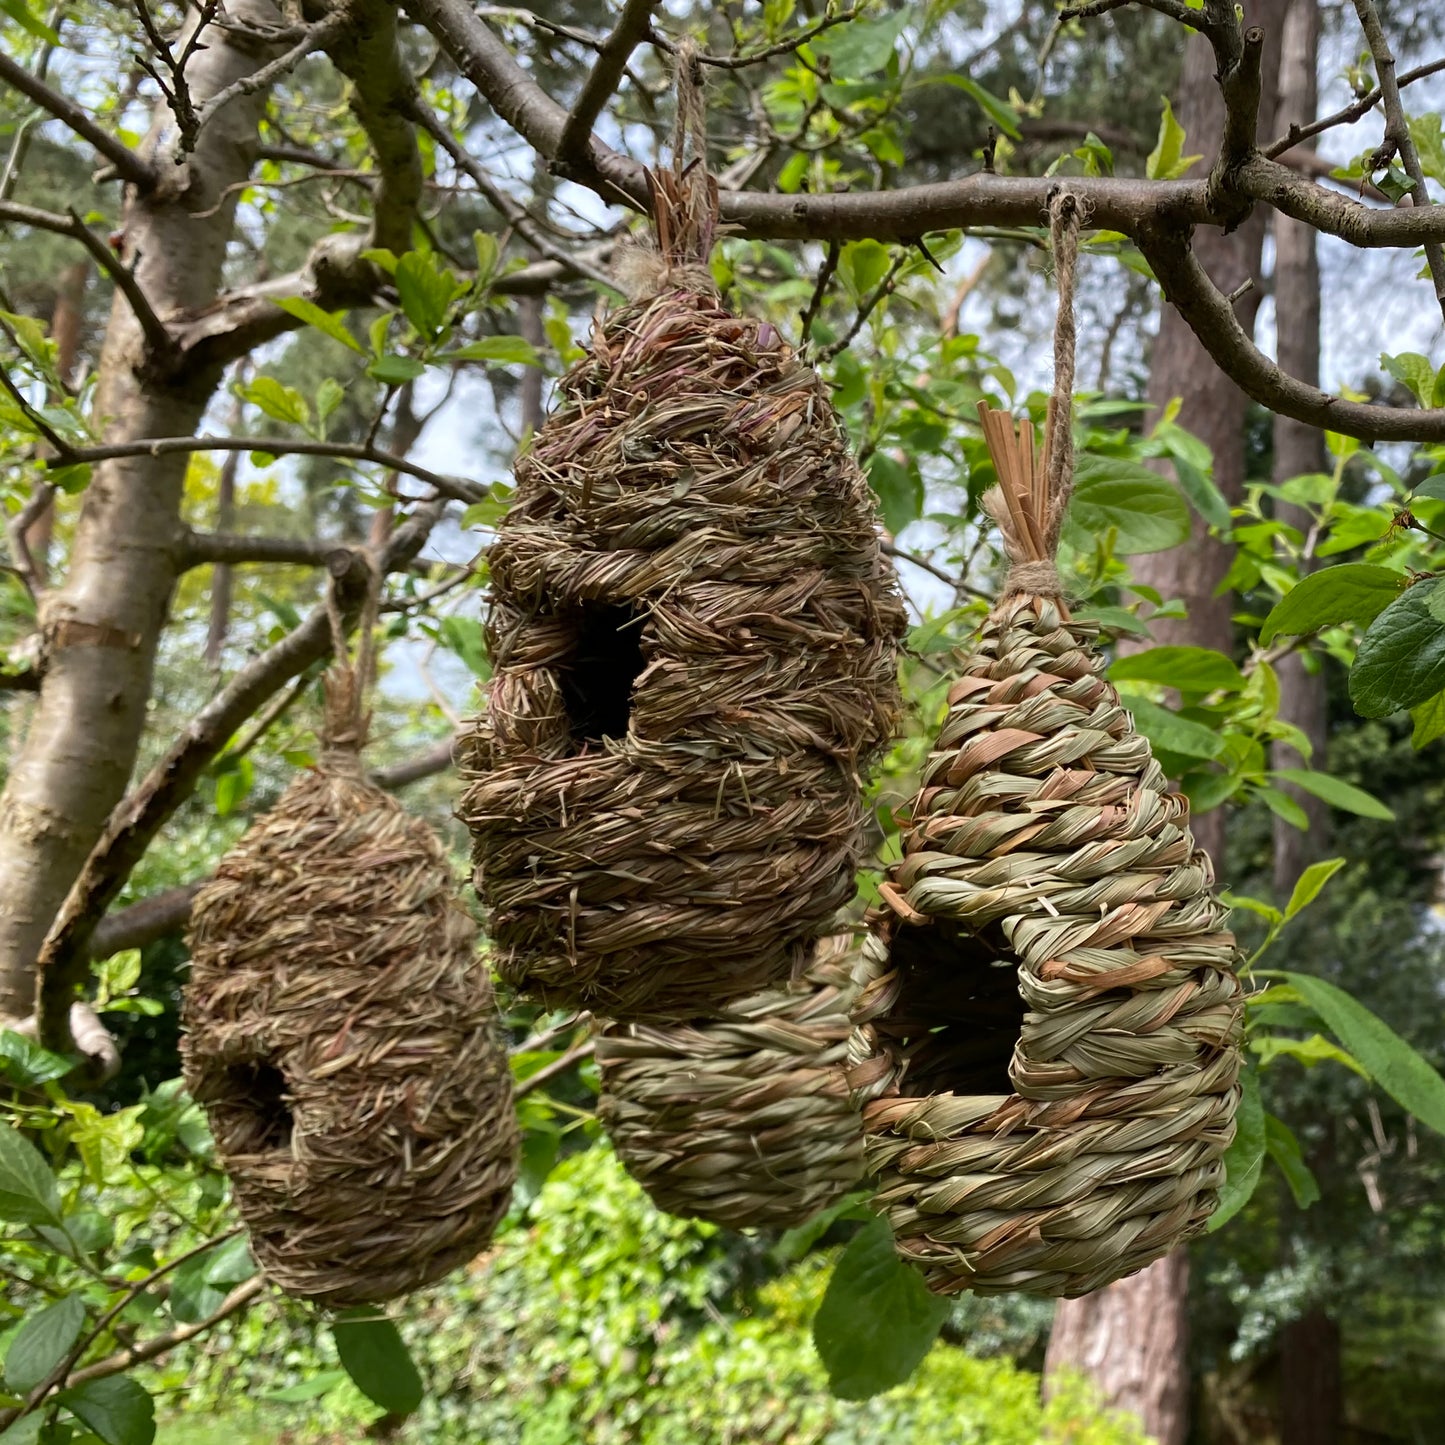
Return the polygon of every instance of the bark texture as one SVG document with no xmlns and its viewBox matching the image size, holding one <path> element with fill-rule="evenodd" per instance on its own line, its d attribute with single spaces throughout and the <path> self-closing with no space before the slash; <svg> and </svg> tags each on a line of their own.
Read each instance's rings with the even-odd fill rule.
<svg viewBox="0 0 1445 1445">
<path fill-rule="evenodd" d="M 1321 296 L 1315 231 L 1283 215 L 1274 216 L 1275 257 L 1274 287 L 1278 358 L 1282 367 L 1314 385 L 1319 381 Z M 1318 107 L 1317 66 L 1320 20 L 1317 0 L 1293 0 L 1284 28 L 1279 84 L 1281 121 L 1312 122 Z M 1330 810 L 1322 801 L 1287 783 L 1283 787 L 1303 807 L 1311 825 L 1306 833 L 1275 817 L 1273 824 L 1273 879 L 1276 895 L 1285 900 L 1306 866 L 1324 855 L 1329 845 Z M 1327 699 L 1324 672 L 1307 670 L 1300 651 L 1283 656 L 1276 666 L 1280 687 L 1280 716 L 1299 727 L 1313 747 L 1313 766 L 1322 767 L 1327 743 Z M 1326 469 L 1327 457 L 1321 431 L 1278 415 L 1273 422 L 1273 479 L 1277 482 Z M 1272 746 L 1272 764 L 1278 768 L 1298 768 L 1312 764 L 1287 742 Z M 1307 534 L 1312 520 L 1307 510 L 1280 502 L 1276 515 Z"/>
<path fill-rule="evenodd" d="M 41 617 L 46 669 L 34 713 L 0 799 L 0 1023 L 24 1021 L 32 1012 L 34 962 L 51 921 L 130 777 L 146 713 L 156 651 L 174 581 L 174 557 L 186 456 L 120 458 L 98 465 L 83 503 L 66 582 L 45 598 Z M 159 172 L 159 183 L 147 193 L 128 192 L 119 238 L 120 254 L 163 321 L 207 306 L 217 295 L 238 192 L 228 189 L 248 176 L 254 159 L 265 93 L 236 96 L 204 130 L 194 154 L 178 157 L 174 119 L 161 105 L 143 151 Z M 102 350 L 94 414 L 106 442 L 194 432 L 219 374 L 166 375 L 126 300 L 117 292 Z M 194 57 L 187 76 L 198 104 L 255 71 L 276 52 L 217 29 Z M 269 0 L 237 0 L 228 11 L 241 24 L 279 26 L 284 16 Z"/>
<path fill-rule="evenodd" d="M 1343 1407 L 1341 1371 L 1341 1342 L 1339 1325 L 1318 1305 L 1285 1327 L 1282 1339 L 1281 1362 L 1281 1445 L 1339 1445 Z"/>
<path fill-rule="evenodd" d="M 1159 1445 L 1184 1445 L 1188 1428 L 1189 1373 L 1186 1366 L 1188 1345 L 1188 1255 L 1181 1249 L 1125 1280 L 1079 1299 L 1062 1302 L 1056 1316 L 1045 1362 L 1046 1383 L 1062 1370 L 1083 1371 L 1098 1385 L 1110 1407 L 1136 1414 Z"/>
<path fill-rule="evenodd" d="M 1110 1406 L 1137 1411 L 1147 1432 L 1163 1445 L 1183 1445 L 1188 1432 L 1189 1368 L 1187 1351 L 1188 1253 L 1180 1249 L 1148 1269 L 1091 1296 L 1059 1303 L 1045 1369 L 1077 1368 L 1094 1377 Z M 1231 502 L 1240 498 L 1245 478 L 1246 395 L 1218 369 L 1179 313 L 1166 304 L 1153 350 L 1148 400 L 1158 409 L 1182 397 L 1179 422 L 1212 448 L 1215 482 Z M 1191 540 L 1182 547 L 1134 560 L 1134 578 L 1156 588 L 1165 599 L 1183 597 L 1189 617 L 1153 625 L 1155 640 L 1232 651 L 1231 599 L 1214 595 L 1231 562 L 1230 548 L 1209 536 L 1203 519 L 1193 514 Z M 1208 228 L 1195 233 L 1194 254 L 1224 294 L 1233 293 L 1246 279 L 1254 283 L 1235 305 L 1242 324 L 1251 329 L 1259 298 L 1264 215 L 1256 210 L 1231 234 Z M 1194 35 L 1188 43 L 1175 113 L 1188 134 L 1187 151 L 1212 156 L 1224 134 L 1225 106 L 1215 75 L 1215 57 L 1204 39 Z M 1248 10 L 1247 22 L 1265 27 L 1259 127 L 1267 133 L 1274 117 L 1282 24 L 1288 0 L 1259 0 Z M 1225 862 L 1224 815 L 1217 810 L 1193 819 L 1194 834 L 1223 874 Z"/>
</svg>

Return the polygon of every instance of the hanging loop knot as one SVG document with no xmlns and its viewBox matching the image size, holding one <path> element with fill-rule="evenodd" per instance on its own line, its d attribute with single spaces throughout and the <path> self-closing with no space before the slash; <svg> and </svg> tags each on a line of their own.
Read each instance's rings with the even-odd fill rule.
<svg viewBox="0 0 1445 1445">
<path fill-rule="evenodd" d="M 351 654 L 336 578 L 329 580 L 324 601 L 331 632 L 334 663 L 323 678 L 324 706 L 319 764 L 325 771 L 361 777 L 361 752 L 369 730 L 370 716 L 366 703 L 375 672 L 375 634 L 380 602 L 380 572 L 375 560 L 367 553 L 359 554 L 367 572 L 365 599 L 359 621 L 355 657 Z"/>
<path fill-rule="evenodd" d="M 998 476 L 998 483 L 983 499 L 984 510 L 999 524 L 1010 565 L 1001 597 L 1028 595 L 1059 598 L 1064 593 L 1055 562 L 1062 525 L 1074 485 L 1072 410 L 1076 346 L 1074 299 L 1079 233 L 1084 217 L 1084 201 L 1062 185 L 1050 194 L 1048 211 L 1058 302 L 1053 341 L 1054 374 L 1041 449 L 1036 456 L 1033 424 L 1028 418 L 1016 424 L 1011 415 L 979 401 L 978 410 L 986 442 Z"/>
<path fill-rule="evenodd" d="M 718 289 L 708 264 L 719 227 L 719 198 L 717 182 L 708 169 L 704 72 L 697 43 L 686 37 L 677 43 L 674 58 L 676 113 L 671 141 L 672 163 L 670 169 L 646 170 L 652 202 L 653 243 L 627 247 L 618 268 L 619 282 L 635 300 L 653 296 L 670 287 L 716 296 Z"/>
</svg>

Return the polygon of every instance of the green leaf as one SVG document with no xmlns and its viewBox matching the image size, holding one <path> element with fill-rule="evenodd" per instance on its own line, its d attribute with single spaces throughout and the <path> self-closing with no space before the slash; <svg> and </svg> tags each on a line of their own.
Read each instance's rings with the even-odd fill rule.
<svg viewBox="0 0 1445 1445">
<path fill-rule="evenodd" d="M 79 1337 L 86 1320 L 85 1302 L 77 1295 L 70 1295 L 28 1316 L 12 1339 L 5 1357 L 4 1374 L 7 1387 L 16 1394 L 27 1395 L 45 1380 L 64 1359 Z"/>
<path fill-rule="evenodd" d="M 885 1220 L 875 1220 L 862 1229 L 840 1256 L 813 1322 L 813 1338 L 819 1355 L 828 1372 L 831 1392 L 842 1399 L 866 1399 L 906 1381 L 929 1351 L 950 1308 L 946 1300 L 931 1295 L 917 1271 L 896 1256 L 891 1230 Z"/>
<path fill-rule="evenodd" d="M 435 339 L 446 321 L 449 309 L 459 290 L 456 280 L 450 270 L 440 265 L 434 253 L 412 250 L 398 260 L 395 272 L 395 282 L 403 312 L 419 334 L 428 339 Z"/>
<path fill-rule="evenodd" d="M 55 1176 L 40 1154 L 16 1129 L 0 1121 L 0 1220 L 13 1223 L 63 1227 Z"/>
<path fill-rule="evenodd" d="M 1411 740 L 1412 746 L 1417 751 L 1445 734 L 1445 690 L 1411 709 L 1413 727 Z"/>
<path fill-rule="evenodd" d="M 417 359 L 397 354 L 386 354 L 377 358 L 367 369 L 367 374 L 373 379 L 387 386 L 400 386 L 423 375 L 426 369 L 425 364 Z"/>
<path fill-rule="evenodd" d="M 1345 864 L 1347 860 L 1343 858 L 1333 858 L 1315 863 L 1306 868 L 1297 880 L 1285 909 L 1284 920 L 1289 922 L 1315 900 L 1329 881 Z"/>
<path fill-rule="evenodd" d="M 839 26 L 809 42 L 809 47 L 816 55 L 825 56 L 831 61 L 832 78 L 864 78 L 884 69 L 892 58 L 897 41 L 909 18 L 906 8 L 877 21 L 856 20 Z"/>
<path fill-rule="evenodd" d="M 307 425 L 310 420 L 309 404 L 299 391 L 282 383 L 274 377 L 262 375 L 238 390 L 241 397 L 257 406 L 264 414 L 278 420 L 301 426 Z"/>
<path fill-rule="evenodd" d="M 1224 1157 L 1226 1179 L 1220 1191 L 1219 1203 L 1207 1226 L 1207 1233 L 1217 1231 L 1247 1204 L 1259 1182 L 1266 1148 L 1266 1125 L 1256 1069 L 1247 1066 L 1240 1078 L 1242 1092 L 1235 1123 L 1235 1135 Z"/>
<path fill-rule="evenodd" d="M 1279 789 L 1268 786 L 1262 786 L 1256 789 L 1256 795 L 1274 814 L 1301 831 L 1309 831 L 1309 819 L 1303 808 L 1293 797 Z"/>
<path fill-rule="evenodd" d="M 1195 466 L 1191 461 L 1174 453 L 1171 458 L 1181 489 L 1195 509 L 1210 525 L 1222 531 L 1228 531 L 1233 521 L 1228 503 L 1208 472 Z"/>
<path fill-rule="evenodd" d="M 50 45 L 58 47 L 61 43 L 60 38 L 56 31 L 29 10 L 23 0 L 0 0 L 0 11 L 8 15 L 30 34 Z"/>
<path fill-rule="evenodd" d="M 1094 540 L 1115 531 L 1114 551 L 1123 556 L 1166 550 L 1189 539 L 1189 511 L 1182 497 L 1166 480 L 1138 464 L 1124 459 L 1081 454 L 1077 459 L 1075 488 L 1069 507 L 1067 525 L 1073 534 L 1070 542 L 1081 550 L 1091 550 Z"/>
<path fill-rule="evenodd" d="M 1283 1175 L 1299 1208 L 1303 1210 L 1321 1198 L 1319 1186 L 1312 1172 L 1304 1161 L 1298 1141 L 1287 1125 L 1271 1114 L 1265 1113 L 1265 1139 L 1267 1152 Z"/>
<path fill-rule="evenodd" d="M 1349 994 L 1325 980 L 1309 975 L 1287 972 L 1283 974 L 1384 1091 L 1411 1114 L 1436 1131 L 1445 1134 L 1445 1079 L 1408 1043 Z"/>
<path fill-rule="evenodd" d="M 482 625 L 478 619 L 453 615 L 444 618 L 439 626 L 440 635 L 446 646 L 458 656 L 476 676 L 484 680 L 491 676 L 491 666 Z"/>
<path fill-rule="evenodd" d="M 21 1418 L 0 1433 L 0 1445 L 36 1445 L 46 1428 L 46 1414 L 39 1412 L 34 1412 Z"/>
<path fill-rule="evenodd" d="M 316 1399 L 328 1393 L 347 1378 L 346 1371 L 337 1369 L 322 1371 L 308 1379 L 291 1386 L 264 1394 L 261 1399 L 277 1403 L 301 1403 Z"/>
<path fill-rule="evenodd" d="M 154 1403 L 144 1388 L 128 1375 L 115 1375 L 89 1381 L 60 1393 L 57 1399 L 108 1445 L 150 1445 L 155 1438 Z"/>
<path fill-rule="evenodd" d="M 1399 595 L 1406 578 L 1400 573 L 1373 564 L 1345 563 L 1321 569 L 1303 578 L 1275 605 L 1266 618 L 1259 635 L 1261 645 L 1268 645 L 1278 634 L 1303 635 L 1327 626 L 1350 621 L 1365 625 L 1372 623 Z"/>
<path fill-rule="evenodd" d="M 955 74 L 934 77 L 935 82 L 946 84 L 962 91 L 971 97 L 985 115 L 1002 133 L 1015 140 L 1021 139 L 1020 114 L 1015 108 L 967 76 Z"/>
<path fill-rule="evenodd" d="M 1412 489 L 1411 499 L 1445 500 L 1445 473 L 1437 473 L 1428 477 Z M 1445 378 L 1445 369 L 1442 369 L 1441 376 Z"/>
<path fill-rule="evenodd" d="M 876 240 L 863 240 L 845 245 L 841 251 L 838 266 L 838 274 L 848 287 L 854 298 L 860 300 L 871 294 L 886 275 L 891 263 L 889 248 Z"/>
<path fill-rule="evenodd" d="M 1258 1057 L 1262 1068 L 1281 1056 L 1295 1058 L 1308 1069 L 1326 1061 L 1339 1063 L 1366 1079 L 1370 1077 L 1367 1070 L 1351 1055 L 1337 1044 L 1317 1032 L 1304 1039 L 1278 1034 L 1265 1034 L 1251 1041 L 1250 1048 Z"/>
<path fill-rule="evenodd" d="M 1182 692 L 1201 693 L 1218 690 L 1239 691 L 1245 686 L 1245 679 L 1235 664 L 1217 651 L 1197 646 L 1172 645 L 1155 647 L 1117 659 L 1108 670 L 1113 681 L 1141 681 L 1173 687 Z"/>
<path fill-rule="evenodd" d="M 900 462 L 886 452 L 877 451 L 869 459 L 867 465 L 868 479 L 880 502 L 885 527 L 895 536 L 921 515 L 925 496 L 922 478 L 915 464 Z"/>
<path fill-rule="evenodd" d="M 424 1394 L 423 1382 L 394 1323 L 384 1315 L 357 1310 L 333 1322 L 332 1332 L 341 1363 L 352 1380 L 369 1399 L 391 1414 L 405 1416 L 418 1408 Z"/>
<path fill-rule="evenodd" d="M 1162 116 L 1156 144 L 1146 160 L 1146 177 L 1156 180 L 1173 180 L 1182 176 L 1202 157 L 1195 155 L 1186 157 L 1182 154 L 1186 136 L 1184 128 L 1177 121 L 1168 98 L 1164 96 Z"/>
<path fill-rule="evenodd" d="M 438 358 L 439 361 L 477 361 L 508 364 L 541 365 L 541 358 L 533 345 L 520 336 L 495 336 L 481 339 Z"/>
<path fill-rule="evenodd" d="M 1271 775 L 1291 783 L 1335 808 L 1382 821 L 1393 821 L 1395 816 L 1392 810 L 1368 792 L 1329 774 L 1307 769 L 1276 769 Z"/>
<path fill-rule="evenodd" d="M 1396 356 L 1381 355 L 1381 365 L 1390 375 L 1403 384 L 1412 392 L 1422 407 L 1429 408 L 1432 404 L 1435 382 L 1435 369 L 1426 356 L 1407 351 Z"/>
<path fill-rule="evenodd" d="M 28 1088 L 63 1077 L 71 1071 L 73 1064 L 71 1059 L 47 1050 L 28 1038 L 11 1030 L 0 1030 L 0 1077 L 12 1084 Z"/>
<path fill-rule="evenodd" d="M 1244 781 L 1243 777 L 1237 773 L 1225 772 L 1207 772 L 1188 775 L 1180 781 L 1181 789 L 1189 799 L 1192 813 L 1204 813 L 1220 806 L 1238 792 Z"/>
<path fill-rule="evenodd" d="M 1154 747 L 1193 758 L 1212 759 L 1219 757 L 1224 750 L 1222 739 L 1208 727 L 1179 715 L 1147 699 L 1131 696 L 1122 700 L 1133 718 L 1136 730 L 1144 735 Z"/>
<path fill-rule="evenodd" d="M 1349 678 L 1350 693 L 1357 712 L 1364 717 L 1384 717 L 1397 710 L 1414 708 L 1445 688 L 1445 626 L 1430 614 L 1429 599 L 1439 582 L 1433 580 L 1414 584 L 1379 614 L 1362 638 Z"/>
<path fill-rule="evenodd" d="M 303 297 L 297 296 L 277 299 L 275 303 L 284 311 L 338 341 L 355 352 L 362 353 L 363 348 L 341 319 L 339 313 L 331 313 Z"/>
</svg>

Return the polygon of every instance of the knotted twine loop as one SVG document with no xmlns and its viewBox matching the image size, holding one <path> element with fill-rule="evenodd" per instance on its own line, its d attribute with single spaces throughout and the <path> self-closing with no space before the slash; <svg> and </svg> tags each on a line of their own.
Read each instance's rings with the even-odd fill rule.
<svg viewBox="0 0 1445 1445">
<path fill-rule="evenodd" d="M 324 602 L 331 631 L 334 662 L 322 681 L 325 701 L 320 737 L 322 744 L 320 766 L 328 772 L 361 776 L 360 754 L 368 733 L 371 714 L 365 706 L 376 669 L 375 632 L 379 614 L 381 576 L 374 560 L 364 552 L 360 557 L 367 570 L 366 595 L 358 625 L 358 636 L 354 659 L 350 650 L 335 579 L 328 583 Z"/>
<path fill-rule="evenodd" d="M 672 169 L 646 172 L 652 196 L 654 242 L 625 246 L 617 268 L 619 282 L 633 299 L 650 297 L 671 286 L 712 295 L 718 291 L 708 263 L 718 229 L 719 206 L 717 181 L 707 169 L 707 138 L 704 72 L 697 43 L 687 37 L 677 43 L 674 59 L 676 113 L 671 141 Z"/>
<path fill-rule="evenodd" d="M 1072 435 L 1072 397 L 1075 375 L 1076 339 L 1074 297 L 1079 235 L 1085 203 L 1074 193 L 1061 187 L 1049 201 L 1049 220 L 1058 298 L 1053 344 L 1054 376 L 1040 456 L 1035 456 L 1033 423 L 1027 419 L 1015 424 L 1011 415 L 979 401 L 978 410 L 986 441 L 1000 481 L 984 498 L 983 508 L 999 523 L 1010 566 L 1001 597 L 1028 595 L 1059 598 L 1064 593 L 1055 562 L 1061 528 L 1074 485 L 1074 455 Z"/>
</svg>

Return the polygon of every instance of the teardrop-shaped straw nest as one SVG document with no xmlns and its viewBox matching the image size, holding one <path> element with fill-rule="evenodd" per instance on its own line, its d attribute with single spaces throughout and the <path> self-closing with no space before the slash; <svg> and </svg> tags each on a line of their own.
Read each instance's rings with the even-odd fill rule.
<svg viewBox="0 0 1445 1445">
<path fill-rule="evenodd" d="M 195 902 L 191 930 L 192 966 L 185 997 L 183 1056 L 188 1087 L 204 1109 L 258 1259 L 268 1276 L 286 1292 L 332 1305 L 380 1302 L 431 1283 L 483 1250 L 511 1197 L 518 1143 L 509 1072 L 487 968 L 478 953 L 476 927 L 455 896 L 455 880 L 434 830 L 363 778 L 353 757 L 302 773 L 225 858 Z"/>
</svg>

